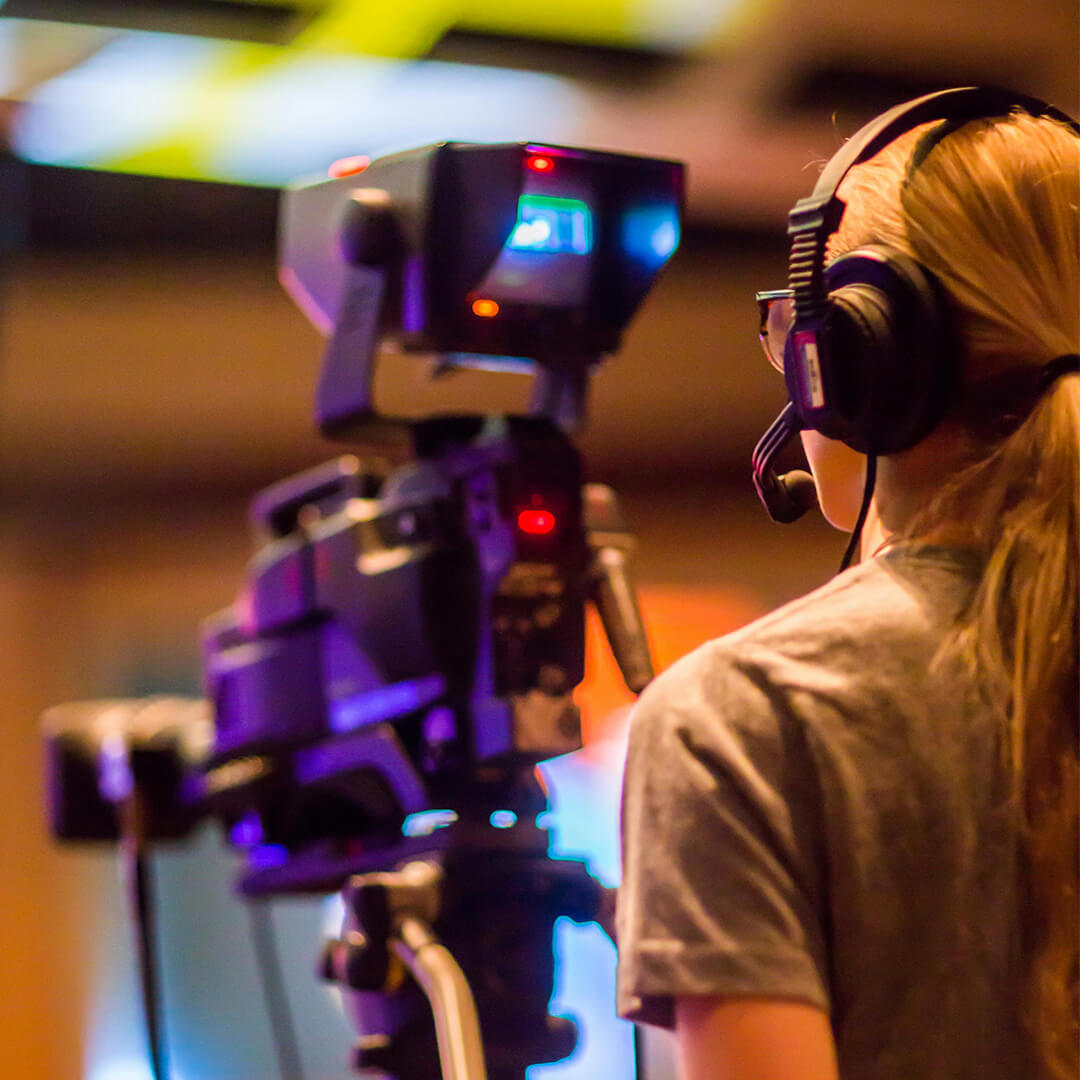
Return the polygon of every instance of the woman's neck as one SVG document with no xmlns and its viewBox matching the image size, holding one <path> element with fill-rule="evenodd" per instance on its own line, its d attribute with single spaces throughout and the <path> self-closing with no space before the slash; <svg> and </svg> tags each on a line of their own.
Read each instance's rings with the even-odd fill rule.
<svg viewBox="0 0 1080 1080">
<path fill-rule="evenodd" d="M 968 547 L 975 543 L 969 524 L 953 515 L 951 520 L 940 520 L 928 526 L 924 514 L 940 490 L 942 482 L 959 463 L 955 437 L 948 437 L 946 432 L 935 432 L 916 448 L 878 460 L 875 491 L 869 507 L 859 546 L 860 560 L 866 560 L 906 538 L 913 537 L 915 529 L 921 542 L 943 546 Z"/>
<path fill-rule="evenodd" d="M 890 547 L 900 538 L 898 534 L 886 528 L 882 521 L 878 509 L 876 494 L 871 501 L 860 537 L 859 554 L 859 561 L 866 561 Z"/>
</svg>

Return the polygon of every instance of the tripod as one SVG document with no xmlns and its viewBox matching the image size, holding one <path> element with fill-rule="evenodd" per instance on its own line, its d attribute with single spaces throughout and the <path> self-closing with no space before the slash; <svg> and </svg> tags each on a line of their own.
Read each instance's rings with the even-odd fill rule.
<svg viewBox="0 0 1080 1080">
<path fill-rule="evenodd" d="M 479 822 L 456 822 L 440 848 L 393 871 L 353 875 L 343 891 L 347 914 L 341 938 L 327 942 L 323 957 L 323 976 L 343 986 L 359 1033 L 352 1065 L 359 1071 L 378 1069 L 398 1080 L 523 1080 L 528 1065 L 567 1057 L 576 1043 L 576 1029 L 571 1020 L 547 1015 L 554 981 L 552 938 L 556 919 L 564 915 L 578 922 L 603 919 L 610 895 L 578 861 L 553 861 L 547 856 L 544 832 L 533 825 L 515 825 L 508 836 L 489 827 L 487 837 Z"/>
</svg>

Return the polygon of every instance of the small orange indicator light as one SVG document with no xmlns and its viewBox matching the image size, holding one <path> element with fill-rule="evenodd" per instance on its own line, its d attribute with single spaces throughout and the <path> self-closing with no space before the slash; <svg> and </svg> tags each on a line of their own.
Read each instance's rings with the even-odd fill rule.
<svg viewBox="0 0 1080 1080">
<path fill-rule="evenodd" d="M 527 167 L 536 172 L 547 173 L 552 171 L 554 167 L 554 162 L 552 158 L 544 155 L 532 155 L 526 161 Z"/>
<path fill-rule="evenodd" d="M 365 155 L 354 155 L 339 159 L 329 166 L 328 173 L 331 178 L 339 178 L 357 174 L 362 172 L 371 164 L 371 159 Z"/>
<path fill-rule="evenodd" d="M 472 302 L 472 310 L 475 315 L 488 318 L 496 316 L 499 312 L 500 308 L 497 302 L 491 299 L 481 298 Z"/>
<path fill-rule="evenodd" d="M 556 523 L 555 515 L 548 510 L 533 508 L 521 511 L 518 515 L 517 520 L 518 526 L 521 531 L 530 535 L 545 535 L 550 533 L 554 530 Z"/>
</svg>

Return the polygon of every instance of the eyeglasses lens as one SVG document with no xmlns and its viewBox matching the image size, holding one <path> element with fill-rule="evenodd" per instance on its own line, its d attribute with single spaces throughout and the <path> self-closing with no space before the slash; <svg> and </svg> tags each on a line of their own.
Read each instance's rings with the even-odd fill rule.
<svg viewBox="0 0 1080 1080">
<path fill-rule="evenodd" d="M 794 298 L 790 290 L 777 290 L 757 294 L 760 316 L 760 337 L 767 358 L 772 366 L 781 373 L 784 369 L 784 352 L 788 335 L 793 325 L 795 315 Z"/>
</svg>

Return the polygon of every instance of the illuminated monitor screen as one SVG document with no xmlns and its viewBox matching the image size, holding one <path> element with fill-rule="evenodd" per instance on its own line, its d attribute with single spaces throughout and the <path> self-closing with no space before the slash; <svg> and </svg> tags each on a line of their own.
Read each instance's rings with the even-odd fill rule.
<svg viewBox="0 0 1080 1080">
<path fill-rule="evenodd" d="M 526 194 L 519 199 L 517 221 L 507 245 L 510 249 L 533 252 L 587 255 L 592 250 L 592 213 L 582 200 L 549 196 Z"/>
<path fill-rule="evenodd" d="M 562 183 L 554 194 L 552 178 L 531 174 L 518 203 L 516 221 L 504 247 L 477 291 L 480 296 L 489 297 L 501 305 L 516 303 L 552 308 L 573 307 L 584 304 L 588 293 L 595 241 L 594 215 L 590 205 L 592 193 L 580 178 L 566 191 Z"/>
</svg>

